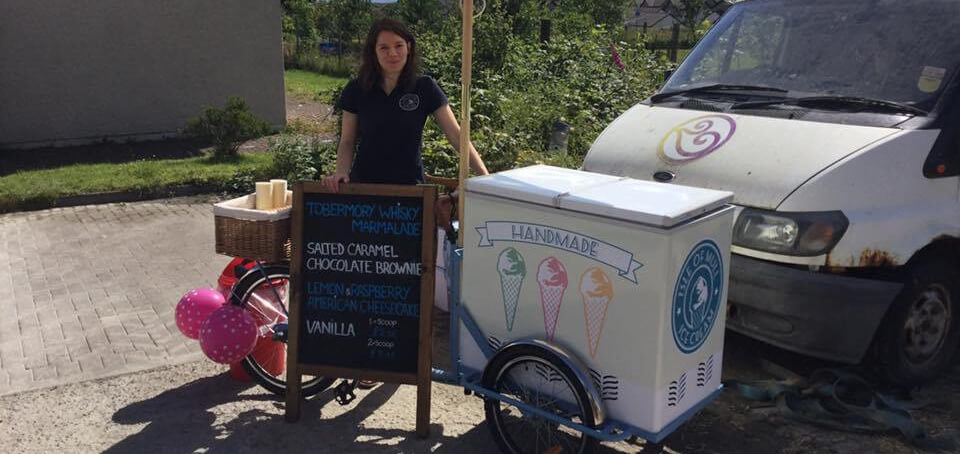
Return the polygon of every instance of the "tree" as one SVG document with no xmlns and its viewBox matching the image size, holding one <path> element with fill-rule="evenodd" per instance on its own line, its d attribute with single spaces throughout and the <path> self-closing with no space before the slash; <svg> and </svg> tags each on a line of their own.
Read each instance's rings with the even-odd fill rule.
<svg viewBox="0 0 960 454">
<path fill-rule="evenodd" d="M 317 39 L 317 31 L 314 24 L 314 3 L 309 0 L 287 0 L 283 3 L 284 13 L 284 32 L 295 40 L 298 52 L 314 45 Z"/>
<path fill-rule="evenodd" d="M 628 5 L 632 3 L 630 0 L 596 0 L 588 1 L 566 0 L 553 0 L 558 4 L 561 11 L 588 14 L 592 19 L 594 24 L 607 26 L 610 30 L 623 26 L 624 14 Z"/>
<path fill-rule="evenodd" d="M 675 19 L 683 26 L 693 32 L 709 17 L 715 13 L 721 12 L 732 2 L 725 0 L 669 0 L 663 5 L 663 9 Z"/>
<path fill-rule="evenodd" d="M 593 17 L 595 24 L 607 26 L 610 29 L 618 28 L 623 26 L 625 9 L 629 2 L 624 0 L 594 0 L 593 2 L 584 2 L 590 6 L 589 14 Z"/>
<path fill-rule="evenodd" d="M 450 15 L 460 15 L 455 3 L 439 0 L 398 0 L 391 8 L 391 13 L 418 31 L 431 29 L 435 29 L 441 26 Z"/>
<path fill-rule="evenodd" d="M 508 19 L 513 36 L 524 37 L 532 37 L 540 26 L 540 19 L 544 17 L 545 0 L 504 0 L 501 7 L 504 15 Z"/>
<path fill-rule="evenodd" d="M 510 24 L 514 37 L 533 37 L 538 33 L 543 41 L 549 36 L 552 23 L 558 24 L 562 32 L 576 30 L 580 33 L 589 33 L 593 25 L 602 25 L 610 29 L 617 29 L 622 26 L 626 6 L 630 0 L 504 0 L 497 4 Z"/>
<path fill-rule="evenodd" d="M 336 36 L 334 19 L 328 2 L 319 2 L 315 4 L 313 20 L 320 40 L 327 41 L 334 39 Z"/>
<path fill-rule="evenodd" d="M 363 34 L 370 25 L 372 18 L 372 5 L 370 0 L 330 0 L 323 6 L 326 19 L 330 22 L 334 36 L 338 43 L 338 56 L 342 58 L 344 44 L 356 39 L 363 40 Z"/>
</svg>

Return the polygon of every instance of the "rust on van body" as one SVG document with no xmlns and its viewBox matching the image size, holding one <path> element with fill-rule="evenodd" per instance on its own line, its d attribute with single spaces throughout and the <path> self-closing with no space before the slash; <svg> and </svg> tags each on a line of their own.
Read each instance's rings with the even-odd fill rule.
<svg viewBox="0 0 960 454">
<path fill-rule="evenodd" d="M 869 249 L 864 249 L 858 258 L 854 256 L 850 256 L 848 260 L 835 261 L 835 257 L 830 254 L 826 254 L 823 270 L 828 273 L 837 274 L 841 274 L 845 273 L 848 267 L 875 268 L 896 268 L 899 264 L 899 260 L 896 255 L 885 251 Z"/>
</svg>

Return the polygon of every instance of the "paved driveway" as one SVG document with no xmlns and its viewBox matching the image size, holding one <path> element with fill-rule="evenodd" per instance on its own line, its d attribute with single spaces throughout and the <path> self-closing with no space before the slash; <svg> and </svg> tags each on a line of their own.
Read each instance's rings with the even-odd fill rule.
<svg viewBox="0 0 960 454">
<path fill-rule="evenodd" d="M 214 254 L 213 238 L 212 197 L 202 196 L 145 202 L 74 207 L 0 215 L 0 395 L 54 385 L 148 369 L 202 358 L 198 344 L 180 335 L 171 312 L 184 292 L 200 286 L 215 286 L 218 275 L 230 258 Z"/>
</svg>

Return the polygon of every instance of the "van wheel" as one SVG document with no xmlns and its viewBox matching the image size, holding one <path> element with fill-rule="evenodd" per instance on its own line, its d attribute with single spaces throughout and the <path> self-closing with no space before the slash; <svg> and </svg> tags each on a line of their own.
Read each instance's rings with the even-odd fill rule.
<svg viewBox="0 0 960 454">
<path fill-rule="evenodd" d="M 931 381 L 948 368 L 960 341 L 960 275 L 954 261 L 930 257 L 915 264 L 908 265 L 904 287 L 887 313 L 878 336 L 877 363 L 890 383 L 908 387 L 916 386 Z"/>
</svg>

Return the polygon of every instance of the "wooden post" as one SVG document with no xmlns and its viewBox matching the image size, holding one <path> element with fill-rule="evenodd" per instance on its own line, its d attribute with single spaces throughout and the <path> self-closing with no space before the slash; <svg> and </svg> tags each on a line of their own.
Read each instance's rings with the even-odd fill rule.
<svg viewBox="0 0 960 454">
<path fill-rule="evenodd" d="M 425 187 L 424 208 L 422 214 L 422 225 L 430 228 L 422 230 L 422 249 L 421 254 L 422 260 L 421 293 L 417 381 L 416 433 L 420 439 L 429 437 L 430 431 L 431 398 L 432 390 L 432 312 L 435 295 L 436 245 L 436 231 L 435 216 L 437 192 L 435 187 Z"/>
<path fill-rule="evenodd" d="M 460 161 L 458 192 L 458 217 L 460 224 L 458 236 L 458 246 L 462 247 L 465 228 L 464 221 L 464 211 L 465 191 L 464 184 L 469 172 L 470 124 L 470 92 L 472 72 L 472 62 L 473 6 L 473 0 L 464 0 L 462 4 L 462 77 L 461 110 Z"/>
<path fill-rule="evenodd" d="M 672 30 L 671 44 L 669 52 L 669 57 L 670 61 L 676 63 L 678 59 L 679 39 L 680 30 L 680 26 L 678 23 L 674 23 Z"/>
<path fill-rule="evenodd" d="M 540 41 L 545 43 L 550 41 L 551 37 L 552 29 L 552 23 L 551 19 L 541 19 L 540 30 Z"/>
<path fill-rule="evenodd" d="M 290 422 L 295 422 L 299 420 L 301 411 L 301 400 L 302 378 L 299 366 L 299 341 L 300 331 L 298 323 L 288 323 L 287 368 L 286 374 L 287 384 L 285 421 Z M 300 281 L 300 272 L 303 258 L 301 248 L 294 245 L 292 249 L 292 254 L 290 266 L 289 311 L 288 322 L 300 320 L 300 302 L 303 298 L 300 287 L 292 284 Z M 292 238 L 302 238 L 303 214 L 302 210 L 298 208 L 302 205 L 303 191 L 303 183 L 299 182 L 293 186 L 292 232 Z"/>
</svg>

